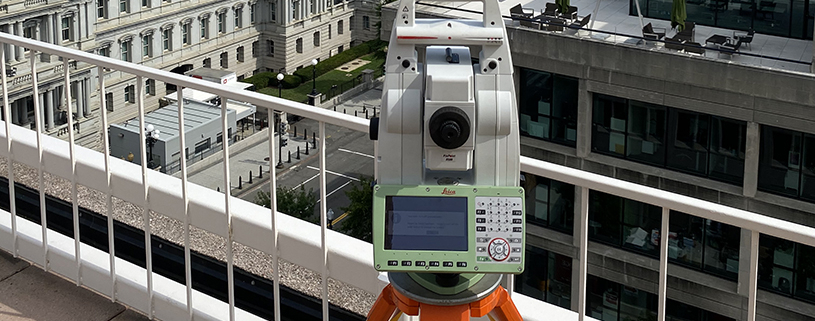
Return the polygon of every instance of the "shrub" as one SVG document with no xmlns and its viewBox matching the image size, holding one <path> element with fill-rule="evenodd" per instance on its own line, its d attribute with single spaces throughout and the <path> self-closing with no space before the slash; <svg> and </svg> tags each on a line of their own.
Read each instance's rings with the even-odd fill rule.
<svg viewBox="0 0 815 321">
<path fill-rule="evenodd" d="M 387 43 L 379 39 L 375 39 L 353 47 L 318 63 L 316 67 L 316 76 L 319 76 L 328 72 L 352 60 L 375 51 L 379 50 L 384 47 Z M 312 79 L 313 72 L 312 70 L 316 66 L 308 66 L 295 71 L 294 74 L 300 77 L 302 81 L 308 81 Z"/>
<path fill-rule="evenodd" d="M 274 78 L 275 86 L 277 81 L 276 78 L 276 74 L 269 72 L 263 72 L 244 79 L 241 82 L 253 84 L 256 90 L 257 90 L 273 85 L 269 82 Z"/>
<path fill-rule="evenodd" d="M 282 81 L 282 87 L 285 89 L 289 89 L 298 87 L 302 82 L 302 78 L 296 75 L 285 75 L 284 79 Z M 277 86 L 277 80 L 275 77 L 274 82 L 274 86 Z M 271 86 L 271 81 L 270 84 Z"/>
</svg>

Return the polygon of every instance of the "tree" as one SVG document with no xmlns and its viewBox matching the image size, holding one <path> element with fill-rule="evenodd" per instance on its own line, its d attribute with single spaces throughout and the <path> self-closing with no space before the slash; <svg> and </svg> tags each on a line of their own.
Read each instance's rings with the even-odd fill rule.
<svg viewBox="0 0 815 321">
<path fill-rule="evenodd" d="M 315 208 L 317 203 L 317 197 L 310 188 L 307 193 L 302 185 L 299 189 L 292 189 L 281 186 L 277 188 L 277 211 L 314 223 L 319 222 L 319 218 L 314 215 Z M 270 199 L 269 194 L 263 191 L 259 191 L 255 199 L 255 203 L 265 207 L 270 208 Z"/>
<path fill-rule="evenodd" d="M 372 242 L 372 214 L 373 198 L 372 179 L 363 177 L 359 181 L 353 184 L 350 191 L 344 192 L 350 201 L 349 207 L 342 207 L 341 210 L 348 213 L 339 230 L 344 233 L 351 236 L 368 242 Z"/>
</svg>

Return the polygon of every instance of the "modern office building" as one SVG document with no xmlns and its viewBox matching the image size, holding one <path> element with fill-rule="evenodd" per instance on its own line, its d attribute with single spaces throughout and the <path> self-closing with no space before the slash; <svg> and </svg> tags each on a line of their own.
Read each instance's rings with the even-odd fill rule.
<svg viewBox="0 0 815 321">
<path fill-rule="evenodd" d="M 634 1 L 572 1 L 580 17 L 593 14 L 592 30 L 577 31 L 536 21 L 508 21 L 508 32 L 515 69 L 522 155 L 730 206 L 800 224 L 815 227 L 815 77 L 812 73 L 812 4 L 807 2 L 778 3 L 767 14 L 755 8 L 741 16 L 737 11 L 749 5 L 736 2 L 688 2 L 688 20 L 697 22 L 694 38 L 703 46 L 711 35 L 731 37 L 734 31 L 753 29 L 757 31 L 751 47 L 732 55 L 722 54 L 712 45 L 706 46 L 702 55 L 665 48 L 660 41 L 642 41 L 641 22 L 669 28 L 671 21 L 637 17 Z M 565 308 L 577 310 L 579 230 L 575 229 L 581 200 L 589 199 L 587 315 L 603 320 L 656 320 L 660 240 L 668 239 L 667 315 L 670 320 L 746 320 L 751 233 L 729 225 L 671 211 L 669 233 L 660 232 L 662 208 L 594 191 L 582 196 L 580 188 L 550 179 L 526 174 L 521 181 L 527 192 L 527 263 L 525 272 L 515 280 L 517 291 Z M 761 234 L 759 241 L 757 320 L 815 320 L 815 249 Z M 418 5 L 417 10 L 426 17 L 479 16 L 459 9 L 480 10 L 478 6 L 451 4 L 445 7 Z M 641 1 L 644 16 L 668 19 L 664 7 L 671 7 L 671 1 Z M 383 8 L 383 39 L 389 39 L 395 7 Z M 543 3 L 521 1 L 522 6 L 542 12 Z M 505 18 L 517 1 L 507 1 L 501 5 Z M 746 20 L 735 25 L 726 16 L 730 14 Z M 769 7 L 765 0 L 752 4 Z"/>
<path fill-rule="evenodd" d="M 0 30 L 16 35 L 77 49 L 100 55 L 179 73 L 202 67 L 234 71 L 240 80 L 257 72 L 269 70 L 291 72 L 315 59 L 325 59 L 361 41 L 376 37 L 376 3 L 366 1 L 320 0 L 248 0 L 211 1 L 203 0 L 168 1 L 164 0 L 32 1 L 14 0 L 0 5 Z M 3 50 L 9 67 L 10 99 L 13 119 L 16 124 L 32 126 L 35 102 L 43 112 L 43 123 L 46 133 L 67 139 L 64 70 L 63 62 L 44 54 L 36 64 L 38 76 L 38 98 L 25 88 L 31 85 L 31 68 L 27 58 L 29 51 L 20 47 L 8 46 Z M 78 121 L 79 134 L 78 143 L 95 149 L 100 146 L 98 109 L 104 99 L 111 123 L 123 122 L 136 116 L 137 78 L 117 72 L 104 73 L 107 95 L 96 98 L 99 69 L 73 62 L 69 64 L 71 105 Z M 174 86 L 143 78 L 144 103 L 148 111 L 158 107 L 158 99 L 175 90 Z"/>
</svg>

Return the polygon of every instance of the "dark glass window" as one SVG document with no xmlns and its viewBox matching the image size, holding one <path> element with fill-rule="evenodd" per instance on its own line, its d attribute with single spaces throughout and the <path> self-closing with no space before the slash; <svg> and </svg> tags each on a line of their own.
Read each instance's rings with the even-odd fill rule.
<svg viewBox="0 0 815 321">
<path fill-rule="evenodd" d="M 721 0 L 687 0 L 686 5 L 687 17 L 686 21 L 694 22 L 702 25 L 719 27 L 728 29 L 745 30 L 754 29 L 758 33 L 805 39 L 812 39 L 811 1 L 794 0 L 737 0 L 733 1 Z M 666 20 L 665 25 L 669 23 L 672 6 L 672 0 L 646 0 L 640 2 L 640 8 L 643 15 L 647 17 Z M 637 5 L 631 0 L 629 7 L 630 15 L 637 15 Z M 696 38 L 696 42 L 701 42 L 705 40 Z"/>
<path fill-rule="evenodd" d="M 734 280 L 738 279 L 740 232 L 740 228 L 733 226 L 671 210 L 670 221 L 670 227 L 668 243 L 668 258 L 670 262 L 706 271 Z"/>
<path fill-rule="evenodd" d="M 521 68 L 521 75 L 520 100 L 519 104 L 521 133 L 526 136 L 533 137 L 569 146 L 575 146 L 577 131 L 577 113 L 578 79 L 530 69 Z"/>
<path fill-rule="evenodd" d="M 661 222 L 661 208 L 648 204 L 639 202 L 592 190 L 590 194 L 589 207 L 589 239 L 598 241 L 621 247 L 653 257 L 659 257 L 659 230 Z"/>
<path fill-rule="evenodd" d="M 592 147 L 595 152 L 624 158 L 653 165 L 660 166 L 725 182 L 740 185 L 743 177 L 744 167 L 746 123 L 734 120 L 599 94 L 594 94 Z"/>
<path fill-rule="evenodd" d="M 571 305 L 572 258 L 551 252 L 532 246 L 527 246 L 526 251 L 525 272 L 515 278 L 515 283 L 516 291 L 526 295 L 570 310 Z"/>
<path fill-rule="evenodd" d="M 573 185 L 526 173 L 523 173 L 524 181 L 523 186 L 525 190 L 526 198 L 526 209 L 527 223 L 530 223 L 551 228 L 571 235 L 573 231 L 574 205 L 574 187 Z"/>
<path fill-rule="evenodd" d="M 758 279 L 758 286 L 763 289 L 815 303 L 815 248 L 790 241 L 766 235 L 761 235 L 759 246 Z"/>
<path fill-rule="evenodd" d="M 815 201 L 815 135 L 809 134 L 768 126 L 762 126 L 762 133 L 759 169 L 759 176 L 758 189 L 795 198 L 802 198 L 809 201 Z"/>
</svg>

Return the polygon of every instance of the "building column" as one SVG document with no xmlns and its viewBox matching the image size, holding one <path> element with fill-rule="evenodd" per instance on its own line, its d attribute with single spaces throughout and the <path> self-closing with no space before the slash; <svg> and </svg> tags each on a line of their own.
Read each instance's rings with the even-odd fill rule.
<svg viewBox="0 0 815 321">
<path fill-rule="evenodd" d="M 74 83 L 76 87 L 76 95 L 72 95 L 72 98 L 76 100 L 75 107 L 76 112 L 77 116 L 77 120 L 80 120 L 84 118 L 85 114 L 83 106 L 81 97 L 82 89 L 82 81 L 81 80 L 74 82 Z"/>
<path fill-rule="evenodd" d="M 43 112 L 44 114 L 45 108 L 45 104 L 44 106 L 45 98 L 45 92 L 41 92 L 39 93 L 38 94 L 38 106 L 40 109 L 41 116 Z M 43 132 L 45 132 L 45 128 L 46 121 L 45 117 L 40 118 L 41 123 L 37 124 L 37 128 Z"/>
<path fill-rule="evenodd" d="M 754 122 L 747 122 L 746 137 L 745 162 L 743 184 L 743 195 L 749 197 L 754 197 L 756 194 L 758 179 L 758 172 L 760 152 L 760 127 L 758 123 Z"/>
<path fill-rule="evenodd" d="M 82 99 L 83 112 L 85 117 L 88 117 L 90 114 L 90 93 L 89 95 L 90 89 L 90 81 L 87 77 L 81 81 L 82 85 L 82 88 L 79 95 Z"/>
<path fill-rule="evenodd" d="M 23 47 L 19 46 L 15 46 L 15 60 L 20 61 L 24 59 Z M 23 36 L 22 23 L 22 21 L 19 21 L 14 24 L 14 30 L 15 28 L 14 34 L 21 37 Z"/>
<path fill-rule="evenodd" d="M 582 78 L 579 81 L 577 112 L 577 123 L 576 146 L 576 156 L 580 158 L 586 158 L 590 154 L 592 138 L 591 139 L 592 129 L 591 123 L 592 117 L 592 96 L 587 87 L 587 80 Z"/>
<path fill-rule="evenodd" d="M 51 131 L 54 127 L 54 117 L 53 98 L 53 94 L 54 94 L 53 90 L 47 90 L 45 93 L 45 115 L 46 129 Z"/>
<path fill-rule="evenodd" d="M 741 229 L 739 252 L 739 266 L 737 288 L 737 294 L 747 297 L 749 293 L 750 267 L 752 230 Z M 747 308 L 745 304 L 744 308 L 745 312 Z"/>
<path fill-rule="evenodd" d="M 581 303 L 579 299 L 580 293 L 580 280 L 587 276 L 581 275 L 582 271 L 581 266 L 581 260 L 588 260 L 582 255 L 581 244 L 581 240 L 588 237 L 582 233 L 588 231 L 580 226 L 588 225 L 588 206 L 583 208 L 583 203 L 588 204 L 588 193 L 583 193 L 584 189 L 579 186 L 574 186 L 574 209 L 573 213 L 574 217 L 573 240 L 573 244 L 577 250 L 572 263 L 572 277 L 570 299 L 571 305 L 570 310 L 579 312 Z M 588 242 L 585 246 L 588 247 Z M 586 251 L 586 257 L 588 252 Z"/>
</svg>

